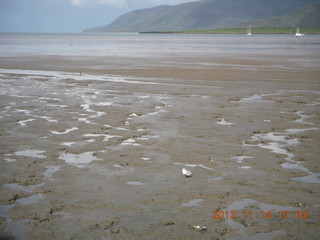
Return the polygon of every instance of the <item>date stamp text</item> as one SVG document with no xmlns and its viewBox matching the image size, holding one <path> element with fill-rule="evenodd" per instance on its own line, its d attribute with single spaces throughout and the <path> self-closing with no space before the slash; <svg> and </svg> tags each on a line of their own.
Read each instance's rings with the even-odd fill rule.
<svg viewBox="0 0 320 240">
<path fill-rule="evenodd" d="M 232 219 L 236 220 L 237 219 L 273 219 L 271 218 L 287 219 L 291 218 L 292 219 L 299 219 L 303 220 L 308 218 L 308 212 L 305 210 L 292 211 L 286 210 L 276 212 L 266 211 L 255 212 L 251 211 L 224 211 L 220 210 L 222 211 L 213 211 L 212 219 Z"/>
</svg>

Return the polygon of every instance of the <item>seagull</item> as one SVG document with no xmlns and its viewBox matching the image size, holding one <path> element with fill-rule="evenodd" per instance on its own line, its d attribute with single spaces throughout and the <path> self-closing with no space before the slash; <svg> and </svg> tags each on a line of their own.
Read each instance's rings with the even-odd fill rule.
<svg viewBox="0 0 320 240">
<path fill-rule="evenodd" d="M 192 172 L 187 170 L 183 168 L 182 170 L 182 174 L 188 178 L 192 176 Z"/>
</svg>

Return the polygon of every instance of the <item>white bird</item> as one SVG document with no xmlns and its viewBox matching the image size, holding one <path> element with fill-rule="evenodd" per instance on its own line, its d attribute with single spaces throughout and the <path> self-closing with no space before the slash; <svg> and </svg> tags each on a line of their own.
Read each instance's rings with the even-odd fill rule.
<svg viewBox="0 0 320 240">
<path fill-rule="evenodd" d="M 192 176 L 192 172 L 187 170 L 183 168 L 182 170 L 182 174 L 188 178 Z"/>
</svg>

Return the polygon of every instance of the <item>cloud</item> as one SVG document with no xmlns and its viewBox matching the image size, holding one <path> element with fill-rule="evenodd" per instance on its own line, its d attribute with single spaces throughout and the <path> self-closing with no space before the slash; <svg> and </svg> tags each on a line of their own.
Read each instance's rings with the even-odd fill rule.
<svg viewBox="0 0 320 240">
<path fill-rule="evenodd" d="M 142 6 L 148 7 L 152 6 L 167 5 L 173 5 L 190 2 L 195 2 L 200 0 L 126 0 L 127 4 L 130 6 L 135 6 L 144 7 Z"/>
<path fill-rule="evenodd" d="M 200 0 L 68 0 L 74 5 L 79 7 L 92 6 L 100 5 L 111 6 L 120 8 L 135 7 L 147 7 L 161 5 L 168 4 L 172 5 L 189 2 L 198 1 Z"/>
<path fill-rule="evenodd" d="M 200 1 L 198 0 L 134 0 L 131 2 L 135 2 L 140 3 L 138 2 L 144 3 L 148 3 L 154 5 L 159 5 L 168 4 L 173 5 L 182 3 L 191 2 Z M 127 0 L 129 1 L 131 0 Z"/>
<path fill-rule="evenodd" d="M 103 5 L 112 6 L 116 7 L 123 8 L 127 7 L 127 0 L 70 0 L 72 4 L 79 7 L 90 6 Z"/>
</svg>

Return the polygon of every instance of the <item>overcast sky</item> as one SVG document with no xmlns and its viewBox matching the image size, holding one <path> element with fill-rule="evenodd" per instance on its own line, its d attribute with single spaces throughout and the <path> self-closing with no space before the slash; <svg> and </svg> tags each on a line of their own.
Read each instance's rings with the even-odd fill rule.
<svg viewBox="0 0 320 240">
<path fill-rule="evenodd" d="M 0 0 L 0 32 L 80 32 L 87 28 L 105 25 L 112 22 L 117 17 L 124 13 L 130 12 L 135 9 L 147 8 L 165 4 L 174 5 L 182 3 L 198 1 L 196 0 Z"/>
</svg>

